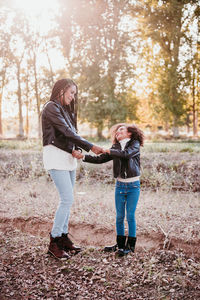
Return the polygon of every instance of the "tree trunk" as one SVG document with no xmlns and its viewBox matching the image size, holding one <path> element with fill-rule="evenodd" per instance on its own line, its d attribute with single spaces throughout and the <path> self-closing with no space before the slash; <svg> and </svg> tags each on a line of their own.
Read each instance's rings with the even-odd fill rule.
<svg viewBox="0 0 200 300">
<path fill-rule="evenodd" d="M 165 130 L 168 134 L 169 130 L 169 123 L 166 121 L 165 120 L 164 127 Z"/>
<path fill-rule="evenodd" d="M 195 86 L 196 80 L 195 76 L 196 70 L 195 65 L 193 65 L 193 70 L 192 87 L 192 106 L 193 122 L 193 136 L 196 137 L 198 136 L 198 116 L 196 106 L 196 90 L 195 88 L 196 84 Z"/>
<path fill-rule="evenodd" d="M 18 62 L 17 65 L 17 78 L 18 88 L 17 95 L 18 99 L 19 115 L 19 132 L 18 136 L 20 137 L 24 137 L 23 121 L 22 108 L 22 103 L 21 90 L 20 73 L 20 62 Z"/>
<path fill-rule="evenodd" d="M 195 111 L 193 117 L 193 135 L 194 137 L 198 137 L 198 116 L 197 111 Z"/>
<path fill-rule="evenodd" d="M 3 130 L 2 119 L 2 106 L 3 92 L 5 81 L 6 69 L 3 70 L 2 79 L 2 83 L 0 95 L 0 136 L 4 135 L 3 134 Z"/>
<path fill-rule="evenodd" d="M 178 138 L 179 136 L 179 127 L 177 126 L 173 126 L 172 128 L 173 136 L 174 138 Z"/>
<path fill-rule="evenodd" d="M 182 16 L 183 4 L 181 4 L 177 6 L 176 11 L 177 17 L 175 25 L 176 25 L 176 29 L 172 40 L 173 44 L 173 48 L 171 52 L 172 53 L 171 60 L 172 67 L 172 71 L 171 75 L 173 76 L 173 80 L 171 80 L 170 94 L 173 107 L 173 119 L 174 119 L 172 131 L 173 131 L 173 137 L 177 138 L 178 136 L 179 138 L 179 129 L 178 125 L 179 123 L 178 121 L 179 117 L 177 114 L 177 106 L 179 99 L 177 91 L 178 81 L 178 72 L 179 58 L 180 42 L 181 34 L 182 20 Z M 175 2 L 174 5 L 176 5 Z"/>
<path fill-rule="evenodd" d="M 48 51 L 48 46 L 46 41 L 46 37 L 45 40 L 45 50 L 49 66 L 51 77 L 51 83 L 52 87 L 54 83 L 54 74 L 51 62 Z"/>
<path fill-rule="evenodd" d="M 190 131 L 190 115 L 191 114 L 187 113 L 186 118 L 186 125 L 187 131 L 187 135 L 189 135 Z"/>
<path fill-rule="evenodd" d="M 29 104 L 27 100 L 25 104 L 26 104 L 26 122 L 25 129 L 25 133 L 28 138 L 29 134 Z"/>
<path fill-rule="evenodd" d="M 99 124 L 97 128 L 97 134 L 98 140 L 104 139 L 103 138 L 102 132 L 103 128 L 103 125 L 101 124 Z"/>
<path fill-rule="evenodd" d="M 37 105 L 38 122 L 38 137 L 40 140 L 42 133 L 41 135 L 42 130 L 41 130 L 40 113 L 40 98 L 38 88 L 37 72 L 36 61 L 36 55 L 34 52 L 33 63 L 34 71 L 34 75 L 35 83 L 34 81 L 35 93 Z"/>
<path fill-rule="evenodd" d="M 26 103 L 25 101 L 26 107 L 26 122 L 25 129 L 25 133 L 28 138 L 29 134 L 29 77 L 27 72 L 26 81 Z"/>
<path fill-rule="evenodd" d="M 174 138 L 178 138 L 180 135 L 179 134 L 179 130 L 178 121 L 176 116 L 174 116 L 173 125 L 172 129 L 173 135 Z"/>
<path fill-rule="evenodd" d="M 0 136 L 4 135 L 3 134 L 2 118 L 2 102 L 3 90 L 0 94 Z"/>
</svg>

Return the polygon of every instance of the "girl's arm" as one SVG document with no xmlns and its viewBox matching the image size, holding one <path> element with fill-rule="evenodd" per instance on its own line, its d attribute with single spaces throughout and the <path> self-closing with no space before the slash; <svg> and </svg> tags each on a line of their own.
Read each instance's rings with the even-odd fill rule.
<svg viewBox="0 0 200 300">
<path fill-rule="evenodd" d="M 108 150 L 104 150 L 113 158 L 116 157 L 121 158 L 128 159 L 137 155 L 140 153 L 140 145 L 139 141 L 135 140 L 134 140 L 129 147 L 123 150 L 117 149 L 112 148 Z"/>
<path fill-rule="evenodd" d="M 113 159 L 108 153 L 104 153 L 98 156 L 86 155 L 85 155 L 83 159 L 84 162 L 92 163 L 97 164 L 99 164 L 107 162 Z"/>
</svg>

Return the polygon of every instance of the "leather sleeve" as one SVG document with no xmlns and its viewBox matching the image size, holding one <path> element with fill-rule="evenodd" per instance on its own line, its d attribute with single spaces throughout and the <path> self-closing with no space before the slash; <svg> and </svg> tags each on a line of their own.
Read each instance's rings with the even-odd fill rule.
<svg viewBox="0 0 200 300">
<path fill-rule="evenodd" d="M 110 154 L 113 158 L 116 157 L 126 159 L 128 159 L 137 155 L 140 153 L 140 145 L 139 141 L 135 140 L 128 146 L 128 147 L 123 150 L 119 149 L 115 149 L 111 148 L 110 150 Z"/>
<path fill-rule="evenodd" d="M 56 129 L 62 133 L 65 137 L 69 139 L 76 145 L 82 148 L 86 151 L 90 151 L 90 150 L 92 147 L 94 145 L 83 138 L 76 134 L 77 133 L 73 131 L 67 123 L 65 119 L 61 113 L 60 108 L 54 103 L 49 102 L 46 106 L 45 108 L 45 112 L 46 116 L 48 119 Z"/>
<path fill-rule="evenodd" d="M 85 156 L 83 160 L 85 162 L 97 164 L 99 164 L 107 162 L 113 159 L 108 153 L 104 153 L 98 156 L 86 155 Z"/>
</svg>

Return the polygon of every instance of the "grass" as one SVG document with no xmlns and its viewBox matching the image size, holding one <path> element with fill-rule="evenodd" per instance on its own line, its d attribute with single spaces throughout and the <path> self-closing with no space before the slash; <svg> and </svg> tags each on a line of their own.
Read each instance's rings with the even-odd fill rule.
<svg viewBox="0 0 200 300">
<path fill-rule="evenodd" d="M 146 142 L 144 146 L 144 148 L 142 148 L 142 151 L 146 153 L 157 152 L 183 152 L 196 153 L 200 153 L 200 143 L 194 142 L 195 143 L 187 142 Z"/>
<path fill-rule="evenodd" d="M 146 152 L 142 150 L 141 155 L 141 182 L 144 188 L 156 190 L 161 189 L 169 192 L 175 190 L 190 191 L 199 192 L 200 190 L 199 182 L 200 178 L 200 165 L 199 167 L 200 153 L 191 152 L 158 152 L 154 151 Z M 43 166 L 42 157 L 42 151 L 13 149 L 0 149 L 0 177 L 5 178 L 16 178 L 19 180 L 40 178 L 46 174 Z M 99 181 L 105 184 L 114 184 L 114 179 L 112 173 L 112 161 L 107 163 L 98 165 L 86 163 L 79 161 L 77 172 L 77 179 L 86 183 Z"/>
<path fill-rule="evenodd" d="M 41 151 L 42 149 L 42 144 L 41 140 L 35 139 L 28 139 L 26 140 L 0 140 L 0 149 L 8 149 L 17 150 L 36 150 Z"/>
<path fill-rule="evenodd" d="M 143 148 L 141 148 L 142 152 L 148 153 L 157 152 L 183 152 L 196 153 L 200 153 L 200 141 L 176 141 L 156 142 L 146 141 Z M 29 139 L 25 140 L 0 140 L 0 149 L 23 150 L 35 150 L 42 151 L 42 141 L 37 139 Z M 106 148 L 110 148 L 111 146 L 111 142 L 108 138 L 108 140 L 96 141 L 89 137 L 86 137 L 88 140 L 102 147 Z"/>
</svg>

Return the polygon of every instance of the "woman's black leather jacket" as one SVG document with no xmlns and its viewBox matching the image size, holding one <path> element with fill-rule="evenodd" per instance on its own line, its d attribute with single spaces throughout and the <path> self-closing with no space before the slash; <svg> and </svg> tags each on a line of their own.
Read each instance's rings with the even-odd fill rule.
<svg viewBox="0 0 200 300">
<path fill-rule="evenodd" d="M 100 156 L 85 155 L 83 161 L 98 164 L 108 162 L 108 161 L 113 160 L 113 173 L 115 178 L 119 177 L 124 178 L 128 178 L 135 177 L 140 175 L 140 144 L 138 140 L 131 139 L 131 140 L 127 142 L 124 150 L 121 149 L 121 147 L 120 143 L 113 144 L 110 150 L 110 154 L 106 153 L 99 155 Z"/>
<path fill-rule="evenodd" d="M 42 122 L 43 142 L 43 146 L 51 144 L 67 152 L 72 153 L 72 150 L 78 146 L 86 151 L 88 151 L 92 148 L 93 144 L 89 143 L 88 141 L 78 135 L 77 135 L 74 123 L 72 118 L 65 107 L 61 105 L 59 101 L 50 101 L 45 104 L 42 113 Z"/>
</svg>

